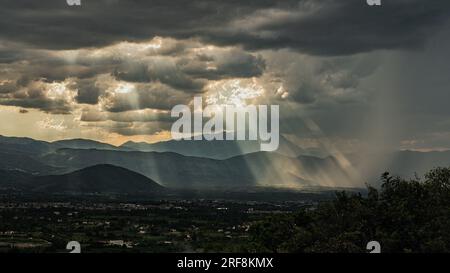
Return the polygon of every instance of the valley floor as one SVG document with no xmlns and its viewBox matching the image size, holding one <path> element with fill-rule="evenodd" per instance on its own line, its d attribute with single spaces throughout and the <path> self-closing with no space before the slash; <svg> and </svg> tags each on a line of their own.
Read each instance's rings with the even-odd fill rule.
<svg viewBox="0 0 450 273">
<path fill-rule="evenodd" d="M 0 252 L 69 252 L 66 248 L 68 241 L 79 241 L 83 252 L 239 252 L 246 251 L 251 243 L 248 232 L 252 224 L 270 215 L 291 213 L 302 207 L 313 207 L 315 200 L 305 200 L 290 202 L 183 200 L 138 202 L 61 200 L 54 201 L 28 200 L 23 201 L 19 199 L 12 200 L 0 200 Z"/>
</svg>

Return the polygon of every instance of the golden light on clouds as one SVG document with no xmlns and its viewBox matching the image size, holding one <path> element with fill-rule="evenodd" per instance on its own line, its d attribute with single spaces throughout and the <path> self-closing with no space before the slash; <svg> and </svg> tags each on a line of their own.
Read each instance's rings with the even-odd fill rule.
<svg viewBox="0 0 450 273">
<path fill-rule="evenodd" d="M 247 105 L 250 101 L 255 99 L 263 95 L 265 91 L 263 87 L 258 82 L 254 77 L 253 79 L 249 80 L 243 80 L 239 79 L 231 80 L 227 80 L 215 82 L 211 84 L 207 87 L 206 103 L 210 105 L 224 106 L 225 105 L 231 105 L 239 107 L 243 107 Z"/>
</svg>

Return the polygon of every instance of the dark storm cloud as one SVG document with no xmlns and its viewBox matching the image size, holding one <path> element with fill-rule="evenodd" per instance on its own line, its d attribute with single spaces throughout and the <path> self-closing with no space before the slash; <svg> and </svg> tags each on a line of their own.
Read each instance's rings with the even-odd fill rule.
<svg viewBox="0 0 450 273">
<path fill-rule="evenodd" d="M 209 41 L 221 44 L 241 44 L 248 49 L 261 49 L 290 48 L 302 52 L 317 55 L 345 55 L 381 49 L 413 49 L 423 46 L 427 38 L 436 32 L 439 28 L 450 16 L 450 2 L 443 0 L 432 1 L 410 0 L 384 1 L 382 7 L 372 7 L 360 0 L 335 1 L 331 0 L 299 1 L 298 9 L 288 10 L 260 10 L 248 16 L 238 19 L 226 29 L 208 33 L 203 37 Z"/>
<path fill-rule="evenodd" d="M 18 99 L 16 98 L 12 98 L 0 99 L 0 103 L 3 105 L 12 106 L 16 106 L 26 108 L 30 108 L 39 109 L 44 112 L 54 114 L 70 114 L 71 110 L 70 104 L 69 106 L 66 101 L 62 100 L 49 100 L 44 97 L 40 97 L 34 98 L 29 97 L 27 98 L 22 98 Z"/>
<path fill-rule="evenodd" d="M 0 47 L 0 63 L 11 63 L 16 61 L 19 59 L 21 59 L 21 54 L 24 53 L 20 51 L 15 49 L 3 48 Z"/>
<path fill-rule="evenodd" d="M 96 86 L 95 79 L 86 79 L 84 80 L 78 80 L 75 84 L 74 88 L 77 89 L 77 94 L 76 98 L 75 98 L 78 103 L 91 104 L 97 104 L 98 102 L 99 97 L 102 93 L 102 90 Z"/>
<path fill-rule="evenodd" d="M 204 86 L 205 82 L 201 80 L 190 78 L 179 69 L 175 63 L 165 60 L 166 59 L 158 60 L 159 59 L 153 60 L 147 60 L 147 63 L 132 62 L 124 63 L 116 68 L 115 67 L 114 75 L 117 79 L 132 82 L 151 82 L 158 81 L 183 91 L 190 92 L 200 92 Z"/>
<path fill-rule="evenodd" d="M 1 85 L 0 86 L 0 105 L 13 106 L 24 108 L 31 108 L 38 109 L 46 113 L 59 114 L 70 114 L 73 109 L 72 108 L 70 96 L 67 96 L 65 92 L 61 88 L 61 92 L 53 90 L 57 87 L 43 81 L 30 81 L 25 86 L 21 86 L 15 82 L 11 82 Z"/>
<path fill-rule="evenodd" d="M 69 7 L 64 0 L 43 0 L 39 1 L 29 0 L 18 1 L 12 0 L 3 0 L 0 15 L 0 21 L 1 35 L 5 38 L 17 39 L 27 43 L 46 48 L 75 48 L 93 46 L 100 46 L 124 40 L 134 41 L 148 38 L 157 35 L 184 38 L 194 36 L 196 31 L 208 26 L 221 24 L 240 14 L 246 14 L 258 8 L 273 6 L 276 1 L 259 0 L 245 1 L 233 1 L 203 0 L 199 1 L 181 0 L 172 1 L 160 0 L 137 0 L 133 1 L 113 0 L 83 1 L 82 7 Z"/>
<path fill-rule="evenodd" d="M 280 1 L 272 0 L 256 0 L 244 1 L 200 0 L 154 1 L 144 0 L 126 1 L 122 0 L 84 1 L 82 7 L 68 7 L 64 0 L 44 0 L 40 1 L 28 0 L 3 0 L 0 12 L 0 39 L 22 42 L 34 47 L 61 49 L 100 46 L 126 40 L 131 41 L 145 40 L 157 35 L 181 39 L 196 37 L 205 41 L 222 45 L 242 45 L 247 49 L 291 48 L 305 53 L 324 55 L 335 55 L 350 54 L 380 49 L 414 48 L 422 45 L 428 36 L 434 32 L 450 15 L 450 2 L 446 0 L 425 1 L 421 0 L 406 0 L 384 1 L 382 7 L 369 7 L 364 0 L 349 0 L 345 1 L 323 0 Z"/>
<path fill-rule="evenodd" d="M 210 80 L 214 80 L 237 77 L 238 78 L 245 78 L 261 76 L 263 73 L 266 67 L 264 59 L 259 55 L 250 54 L 242 50 L 235 49 L 225 50 L 215 49 L 217 50 L 206 50 L 206 52 L 199 54 L 191 58 L 183 58 L 178 61 L 178 66 L 187 74 L 198 78 L 202 78 Z"/>
<path fill-rule="evenodd" d="M 0 83 L 0 98 L 2 94 L 7 94 L 11 93 L 15 91 L 17 87 L 15 83 L 13 82 L 3 82 L 5 83 Z"/>
<path fill-rule="evenodd" d="M 235 49 L 211 47 L 205 47 L 205 45 L 183 40 L 179 41 L 175 41 L 164 39 L 160 39 L 162 44 L 160 48 L 149 51 L 140 52 L 135 55 L 129 56 L 118 62 L 114 69 L 113 75 L 119 80 L 131 82 L 142 83 L 159 81 L 160 82 L 182 91 L 190 93 L 196 93 L 201 92 L 208 80 L 213 80 L 239 77 L 240 78 L 245 78 L 261 76 L 266 68 L 264 60 L 261 56 L 249 53 L 239 49 Z M 172 47 L 185 48 L 170 56 L 164 55 L 165 52 Z M 139 45 L 146 46 L 142 43 L 140 44 L 134 44 L 139 50 Z"/>
<path fill-rule="evenodd" d="M 301 83 L 297 90 L 293 90 L 292 94 L 290 97 L 290 99 L 296 102 L 303 104 L 309 104 L 315 102 L 317 98 L 321 93 L 323 89 L 319 89 L 319 87 L 312 84 L 308 82 L 303 82 L 305 83 Z"/>
</svg>

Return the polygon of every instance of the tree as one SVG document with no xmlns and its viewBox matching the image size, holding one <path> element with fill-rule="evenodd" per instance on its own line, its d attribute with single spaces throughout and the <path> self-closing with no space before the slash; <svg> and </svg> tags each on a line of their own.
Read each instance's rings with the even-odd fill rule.
<svg viewBox="0 0 450 273">
<path fill-rule="evenodd" d="M 423 182 L 418 179 L 406 180 L 399 177 L 393 177 L 386 173 L 381 176 L 381 190 L 368 186 L 367 196 L 338 191 L 334 200 L 321 203 L 315 210 L 304 209 L 293 215 L 270 217 L 252 227 L 251 232 L 254 245 L 260 247 L 259 251 L 284 252 L 366 252 L 366 243 L 375 239 L 381 243 L 383 252 L 450 252 L 450 168 L 436 168 L 427 173 Z"/>
</svg>

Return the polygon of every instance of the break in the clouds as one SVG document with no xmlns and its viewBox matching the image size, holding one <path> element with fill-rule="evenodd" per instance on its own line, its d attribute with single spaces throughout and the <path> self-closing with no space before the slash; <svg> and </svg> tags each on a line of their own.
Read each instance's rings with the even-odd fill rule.
<svg viewBox="0 0 450 273">
<path fill-rule="evenodd" d="M 36 121 L 31 116 L 46 114 L 48 122 L 40 123 L 44 129 L 69 138 L 77 128 L 89 138 L 96 134 L 106 141 L 111 134 L 127 137 L 152 134 L 162 135 L 170 125 L 170 109 L 177 104 L 190 104 L 194 96 L 203 96 L 206 100 L 225 101 L 233 99 L 225 95 L 246 92 L 259 95 L 249 97 L 247 103 L 279 104 L 281 111 L 281 129 L 284 134 L 294 136 L 310 146 L 311 139 L 327 139 L 348 150 L 389 138 L 393 147 L 427 149 L 450 147 L 445 138 L 450 132 L 447 107 L 443 104 L 448 100 L 448 44 L 450 2 L 443 0 L 406 0 L 384 1 L 381 7 L 369 7 L 364 0 L 250 0 L 246 1 L 222 0 L 134 0 L 84 0 L 81 7 L 68 7 L 64 0 L 0 0 L 0 108 L 13 108 L 19 119 Z M 312 120 L 321 131 L 310 130 Z M 11 126 L 8 133 L 15 134 Z"/>
</svg>

